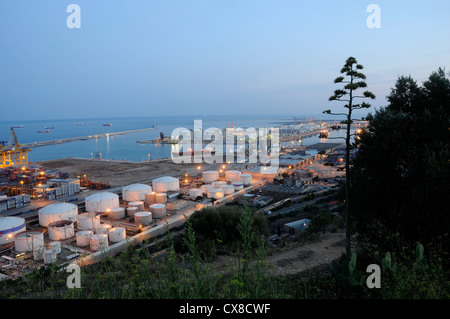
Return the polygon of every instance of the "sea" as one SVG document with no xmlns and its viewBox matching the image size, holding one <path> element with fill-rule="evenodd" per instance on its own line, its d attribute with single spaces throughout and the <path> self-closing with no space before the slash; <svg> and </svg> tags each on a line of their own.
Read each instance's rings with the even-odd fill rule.
<svg viewBox="0 0 450 319">
<path fill-rule="evenodd" d="M 158 138 L 161 132 L 166 136 L 170 137 L 174 129 L 179 128 L 194 129 L 194 120 L 202 120 L 202 129 L 215 127 L 221 129 L 232 126 L 236 128 L 266 128 L 285 127 L 294 119 L 333 120 L 333 117 L 325 115 L 299 114 L 295 115 L 231 115 L 179 116 L 130 117 L 118 118 L 72 119 L 11 121 L 0 121 L 0 141 L 5 144 L 14 144 L 10 128 L 13 127 L 19 143 L 21 144 L 68 138 L 110 133 L 149 128 L 155 126 L 154 130 L 143 131 L 94 139 L 76 141 L 39 147 L 32 147 L 29 153 L 29 162 L 38 162 L 69 157 L 90 158 L 100 158 L 104 159 L 136 162 L 145 161 L 153 159 L 170 158 L 174 145 L 166 144 L 138 143 L 138 141 Z M 329 143 L 339 141 L 337 140 L 320 139 L 317 135 L 301 140 L 302 145 L 308 145 L 325 142 Z M 330 131 L 330 137 L 344 137 L 344 130 Z M 49 130 L 47 134 L 37 132 Z"/>
</svg>

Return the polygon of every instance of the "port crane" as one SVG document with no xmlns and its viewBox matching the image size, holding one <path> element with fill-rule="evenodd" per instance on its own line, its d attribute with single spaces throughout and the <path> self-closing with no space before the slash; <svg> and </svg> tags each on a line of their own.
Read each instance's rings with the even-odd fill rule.
<svg viewBox="0 0 450 319">
<path fill-rule="evenodd" d="M 10 129 L 14 144 L 10 146 L 4 146 L 0 144 L 0 157 L 1 161 L 0 164 L 0 168 L 4 168 L 9 167 L 16 164 L 28 164 L 28 153 L 30 150 L 29 148 L 25 148 L 19 143 L 13 127 L 10 128 Z"/>
</svg>

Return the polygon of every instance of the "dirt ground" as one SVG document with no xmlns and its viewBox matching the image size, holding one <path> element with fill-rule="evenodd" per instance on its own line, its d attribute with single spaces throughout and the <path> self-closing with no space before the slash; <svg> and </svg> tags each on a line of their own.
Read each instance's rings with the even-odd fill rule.
<svg viewBox="0 0 450 319">
<path fill-rule="evenodd" d="M 104 182 L 109 183 L 112 187 L 125 185 L 138 182 L 148 182 L 156 178 L 163 176 L 171 176 L 180 178 L 187 174 L 192 177 L 200 176 L 202 170 L 217 169 L 221 164 L 176 164 L 170 159 L 160 159 L 142 162 L 129 162 L 113 161 L 93 159 L 67 158 L 59 159 L 40 162 L 38 164 L 53 170 L 82 175 L 86 174 L 88 178 L 97 182 Z M 200 165 L 201 170 L 197 169 Z"/>
<path fill-rule="evenodd" d="M 272 275 L 292 275 L 304 271 L 313 269 L 319 266 L 328 265 L 331 267 L 331 262 L 340 257 L 345 253 L 345 233 L 340 232 L 338 233 L 326 233 L 319 239 L 305 243 L 291 243 L 282 248 L 276 248 L 272 249 L 272 253 L 266 257 L 266 261 L 271 269 Z M 220 272 L 226 272 L 233 263 L 233 257 L 229 256 L 219 255 L 212 264 L 212 268 Z"/>
</svg>

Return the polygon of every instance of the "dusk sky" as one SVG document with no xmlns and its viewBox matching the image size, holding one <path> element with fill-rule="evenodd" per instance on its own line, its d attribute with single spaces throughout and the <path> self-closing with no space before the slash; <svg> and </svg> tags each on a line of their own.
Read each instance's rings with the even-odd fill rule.
<svg viewBox="0 0 450 319">
<path fill-rule="evenodd" d="M 319 114 L 325 109 L 343 111 L 342 103 L 328 102 L 328 98 L 339 86 L 333 83 L 348 56 L 354 56 L 364 66 L 368 87 L 377 97 L 370 110 L 386 105 L 386 97 L 399 75 L 410 75 L 420 83 L 426 80 L 430 73 L 440 67 L 450 70 L 450 1 L 350 0 L 341 1 L 259 0 L 153 0 L 114 1 L 98 0 L 50 0 L 41 1 L 1 0 L 0 5 L 0 94 L 1 120 L 11 120 L 181 115 L 252 114 L 279 114 L 286 115 Z M 68 29 L 66 7 L 72 3 L 78 4 L 81 9 L 81 28 Z M 368 28 L 366 21 L 370 14 L 366 9 L 372 2 L 381 8 L 381 28 Z"/>
</svg>

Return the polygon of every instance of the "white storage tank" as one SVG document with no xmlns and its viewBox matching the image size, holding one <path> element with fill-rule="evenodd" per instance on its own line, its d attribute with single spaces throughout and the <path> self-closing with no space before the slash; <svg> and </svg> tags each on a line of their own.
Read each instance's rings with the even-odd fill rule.
<svg viewBox="0 0 450 319">
<path fill-rule="evenodd" d="M 44 247 L 44 236 L 43 232 L 37 231 L 23 231 L 25 232 L 17 233 L 15 236 L 15 250 L 18 252 L 30 252 L 34 250 L 36 248 Z"/>
<path fill-rule="evenodd" d="M 189 195 L 192 200 L 194 200 L 199 196 L 203 197 L 203 190 L 199 188 L 191 188 L 193 189 L 189 189 Z"/>
<path fill-rule="evenodd" d="M 94 212 L 91 212 L 87 213 L 83 213 L 79 215 L 78 214 L 77 220 L 78 224 L 78 228 L 82 230 L 91 230 L 97 228 L 100 224 L 100 215 L 99 215 Z"/>
<path fill-rule="evenodd" d="M 99 192 L 86 197 L 85 202 L 86 211 L 91 212 L 106 212 L 111 209 L 120 206 L 119 199 L 118 195 L 111 192 Z"/>
<path fill-rule="evenodd" d="M 152 213 L 152 217 L 156 219 L 158 219 L 162 218 L 166 216 L 166 205 L 162 204 L 154 204 L 150 206 L 150 210 Z"/>
<path fill-rule="evenodd" d="M 46 264 L 50 264 L 56 262 L 57 258 L 57 255 L 55 251 L 51 249 L 47 249 L 49 250 L 45 250 L 43 254 L 44 263 Z"/>
<path fill-rule="evenodd" d="M 155 204 L 162 204 L 166 205 L 167 203 L 167 193 L 156 193 L 155 196 Z"/>
<path fill-rule="evenodd" d="M 215 181 L 211 183 L 213 184 L 212 185 L 214 189 L 221 189 L 222 187 L 223 186 L 228 184 L 224 181 Z"/>
<path fill-rule="evenodd" d="M 94 230 L 95 234 L 107 234 L 109 230 L 112 226 L 109 224 L 101 224 L 96 228 Z"/>
<path fill-rule="evenodd" d="M 137 207 L 139 211 L 144 209 L 144 202 L 142 201 L 133 201 L 128 203 L 129 207 Z"/>
<path fill-rule="evenodd" d="M 145 211 L 135 212 L 134 219 L 135 223 L 140 224 L 147 225 L 151 224 L 152 220 L 152 213 L 150 212 Z"/>
<path fill-rule="evenodd" d="M 39 224 L 44 227 L 47 227 L 50 223 L 63 220 L 69 220 L 74 222 L 77 220 L 78 210 L 78 206 L 70 203 L 55 203 L 42 208 L 38 211 L 39 219 Z"/>
<path fill-rule="evenodd" d="M 77 246 L 82 246 L 80 247 L 88 246 L 90 243 L 90 239 L 93 234 L 94 233 L 90 230 L 83 230 L 85 231 L 80 231 L 76 233 L 76 242 Z"/>
<path fill-rule="evenodd" d="M 108 217 L 111 219 L 121 219 L 125 218 L 126 213 L 124 207 L 116 207 L 111 209 L 110 209 L 108 213 Z"/>
<path fill-rule="evenodd" d="M 215 181 L 219 180 L 219 172 L 217 171 L 206 171 L 202 172 L 203 181 L 208 184 L 213 183 L 211 182 Z"/>
<path fill-rule="evenodd" d="M 122 227 L 114 227 L 110 229 L 108 233 L 109 237 L 109 240 L 112 242 L 118 242 L 122 241 L 126 239 L 126 229 Z"/>
<path fill-rule="evenodd" d="M 251 185 L 252 181 L 252 175 L 248 174 L 241 174 L 240 177 L 240 182 L 241 180 L 245 187 L 246 184 L 247 185 Z"/>
<path fill-rule="evenodd" d="M 179 190 L 179 180 L 176 178 L 169 176 L 163 176 L 152 181 L 153 191 L 157 192 L 162 193 L 170 191 L 175 191 Z"/>
<path fill-rule="evenodd" d="M 224 193 L 224 195 L 229 195 L 234 193 L 235 192 L 235 188 L 234 185 L 225 185 L 221 187 L 223 189 Z"/>
<path fill-rule="evenodd" d="M 239 181 L 239 180 L 241 173 L 240 171 L 234 170 L 229 170 L 225 172 L 225 177 L 226 181 L 231 182 Z"/>
<path fill-rule="evenodd" d="M 122 199 L 126 201 L 144 201 L 145 199 L 145 194 L 148 193 L 152 192 L 152 187 L 148 185 L 144 184 L 132 184 L 122 188 Z"/>
<path fill-rule="evenodd" d="M 242 190 L 244 185 L 243 184 L 242 182 L 233 182 L 232 184 L 234 187 L 236 192 L 237 191 Z"/>
<path fill-rule="evenodd" d="M 56 254 L 62 253 L 61 252 L 61 242 L 57 241 L 54 241 L 49 243 L 49 249 L 53 250 Z"/>
<path fill-rule="evenodd" d="M 14 236 L 17 234 L 26 230 L 26 224 L 25 219 L 17 217 L 0 217 L 0 245 L 6 244 L 12 242 L 14 242 Z"/>
<path fill-rule="evenodd" d="M 223 189 L 214 189 L 210 191 L 209 191 L 207 195 L 209 199 L 210 198 L 220 199 L 224 197 L 224 193 Z"/>
<path fill-rule="evenodd" d="M 48 232 L 50 240 L 64 240 L 70 238 L 74 236 L 74 224 L 72 221 L 68 220 L 62 220 L 60 221 L 56 221 L 51 223 L 47 226 L 48 228 Z"/>
<path fill-rule="evenodd" d="M 132 217 L 130 216 L 134 216 L 134 215 L 138 210 L 138 208 L 134 206 L 132 207 L 128 207 L 127 210 L 127 216 Z"/>
<path fill-rule="evenodd" d="M 108 235 L 106 234 L 94 234 L 96 235 L 92 235 L 90 239 L 90 249 L 94 251 L 102 250 L 107 248 L 108 246 Z"/>
<path fill-rule="evenodd" d="M 210 191 L 214 189 L 214 187 L 210 184 L 205 184 L 201 186 L 201 188 L 204 194 L 206 194 Z"/>
<path fill-rule="evenodd" d="M 155 198 L 156 192 L 152 191 L 153 192 L 147 193 L 145 194 L 145 198 L 144 200 L 146 205 L 150 206 L 151 205 L 155 203 Z"/>
</svg>

